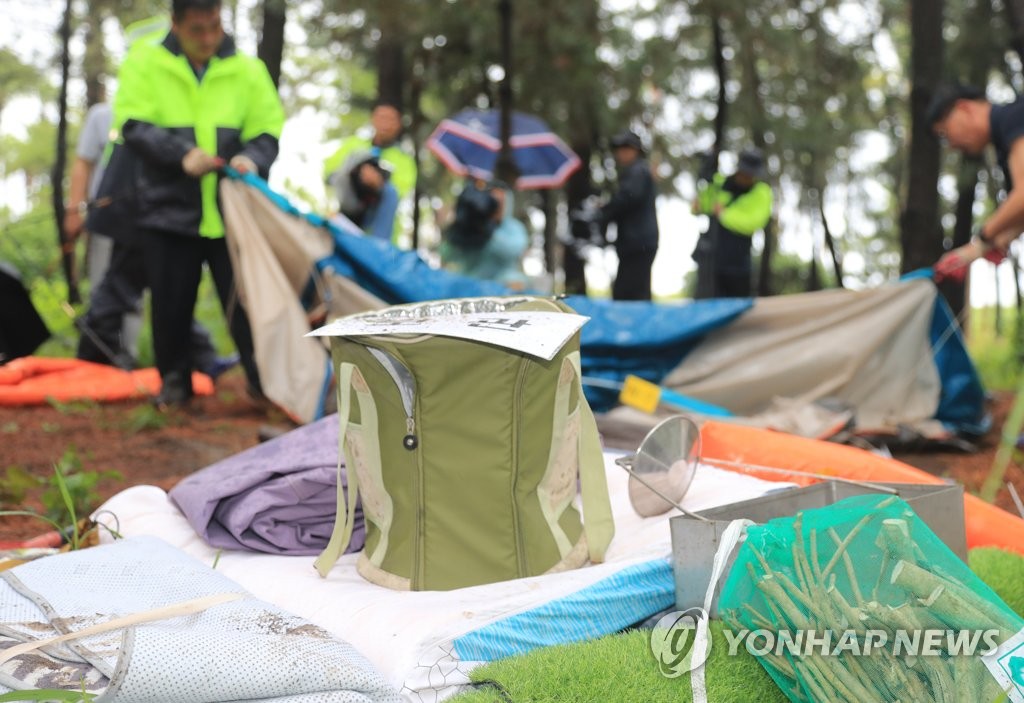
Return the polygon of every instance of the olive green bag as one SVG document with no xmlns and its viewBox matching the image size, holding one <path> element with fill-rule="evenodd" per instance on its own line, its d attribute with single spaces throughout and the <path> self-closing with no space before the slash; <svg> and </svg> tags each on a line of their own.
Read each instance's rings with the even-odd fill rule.
<svg viewBox="0 0 1024 703">
<path fill-rule="evenodd" d="M 357 561 L 358 572 L 372 582 L 395 589 L 445 590 L 564 570 L 602 561 L 614 531 L 596 422 L 581 389 L 578 330 L 549 360 L 488 343 L 431 334 L 332 336 L 332 351 L 337 381 L 340 433 L 347 468 L 348 494 L 339 489 L 336 525 L 330 542 L 315 564 L 325 577 L 349 543 L 357 492 L 366 521 L 366 544 Z M 397 320 L 480 312 L 573 312 L 563 303 L 541 297 L 465 299 L 395 307 L 351 317 Z M 586 526 L 574 503 L 579 485 Z"/>
</svg>

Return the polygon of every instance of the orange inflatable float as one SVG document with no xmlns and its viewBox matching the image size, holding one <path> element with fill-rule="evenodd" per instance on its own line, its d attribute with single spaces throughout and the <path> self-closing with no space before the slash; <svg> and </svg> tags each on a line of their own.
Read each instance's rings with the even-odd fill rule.
<svg viewBox="0 0 1024 703">
<path fill-rule="evenodd" d="M 65 358 L 23 357 L 0 366 L 0 406 L 23 406 L 44 404 L 51 399 L 60 402 L 87 400 L 105 402 L 147 398 L 158 394 L 161 383 L 156 368 L 150 368 L 128 371 L 105 365 Z M 212 395 L 213 383 L 209 377 L 199 373 L 193 373 L 193 387 L 196 395 Z"/>
<path fill-rule="evenodd" d="M 943 480 L 922 470 L 896 460 L 878 456 L 862 449 L 756 428 L 707 420 L 701 427 L 702 456 L 714 459 L 788 469 L 868 482 L 889 482 L 943 484 Z M 1024 520 L 972 495 L 964 494 L 967 547 L 993 546 L 1024 554 Z M 777 472 L 760 472 L 755 468 L 741 471 L 768 480 L 782 480 Z M 784 480 L 803 485 L 814 483 L 814 478 L 787 475 Z"/>
</svg>

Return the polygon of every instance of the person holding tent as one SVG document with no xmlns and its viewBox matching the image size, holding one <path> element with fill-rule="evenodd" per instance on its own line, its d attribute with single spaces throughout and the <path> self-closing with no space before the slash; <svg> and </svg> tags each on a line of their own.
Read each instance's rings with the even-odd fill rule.
<svg viewBox="0 0 1024 703">
<path fill-rule="evenodd" d="M 709 216 L 709 227 L 700 236 L 692 257 L 698 266 L 698 283 L 694 298 L 699 299 L 726 297 L 749 297 L 752 293 L 752 261 L 751 250 L 753 234 L 766 226 L 771 216 L 773 196 L 770 186 L 765 182 L 766 172 L 764 155 L 760 150 L 752 148 L 740 152 L 736 171 L 729 177 L 717 172 L 699 188 L 692 206 L 692 213 Z"/>
<path fill-rule="evenodd" d="M 234 295 L 234 276 L 225 236 L 224 223 L 217 203 L 219 172 L 226 164 L 240 172 L 257 172 L 265 178 L 278 152 L 278 142 L 285 117 L 280 98 L 263 62 L 241 54 L 221 25 L 221 0 L 172 0 L 170 31 L 161 43 L 137 42 L 130 47 L 119 72 L 113 115 L 123 144 L 138 160 L 137 226 L 147 278 L 151 288 L 154 351 L 162 385 L 157 401 L 160 406 L 186 405 L 193 395 L 191 376 L 193 361 L 188 349 L 190 326 L 205 262 L 209 269 L 245 372 L 251 397 L 262 398 L 249 321 Z"/>
<path fill-rule="evenodd" d="M 617 300 L 651 300 L 651 271 L 658 246 L 659 235 L 656 208 L 656 191 L 652 170 L 644 157 L 645 153 L 641 139 L 636 133 L 627 130 L 615 135 L 610 142 L 617 168 L 617 188 L 609 200 L 597 210 L 593 217 L 601 228 L 612 222 L 616 223 L 617 237 L 614 243 L 619 261 L 612 289 L 612 299 Z"/>
<path fill-rule="evenodd" d="M 986 99 L 984 91 L 976 87 L 958 84 L 940 86 L 926 111 L 926 118 L 934 134 L 949 147 L 967 155 L 978 156 L 991 144 L 994 148 L 998 162 L 1004 174 L 1008 195 L 985 221 L 975 227 L 974 234 L 969 242 L 946 253 L 934 266 L 935 280 L 963 281 L 971 263 L 982 258 L 998 265 L 1005 259 L 1010 243 L 1016 239 L 1024 229 L 1024 188 L 1015 190 L 1014 183 L 1024 181 L 1024 97 L 1008 104 L 994 105 Z"/>
<path fill-rule="evenodd" d="M 479 279 L 499 282 L 515 290 L 523 290 L 527 285 L 527 278 L 522 269 L 522 258 L 529 245 L 529 237 L 525 225 L 513 216 L 514 202 L 513 191 L 500 181 L 485 182 L 471 179 L 465 186 L 456 203 L 455 220 L 445 229 L 441 249 L 441 257 L 445 267 L 453 271 Z"/>
<path fill-rule="evenodd" d="M 338 192 L 340 212 L 359 224 L 347 211 L 341 188 L 347 188 L 346 181 L 358 180 L 372 189 L 376 186 L 380 192 L 370 217 L 364 210 L 357 218 L 366 218 L 367 224 L 359 226 L 371 235 L 396 242 L 401 230 L 400 223 L 395 217 L 399 202 L 411 194 L 416 184 L 417 170 L 415 159 L 403 149 L 399 141 L 402 133 L 402 113 L 395 104 L 381 100 L 376 103 L 371 114 L 371 136 L 351 135 L 342 141 L 337 151 L 324 161 L 324 179 Z M 363 168 L 369 158 L 374 159 L 380 173 L 379 179 L 369 169 Z"/>
</svg>

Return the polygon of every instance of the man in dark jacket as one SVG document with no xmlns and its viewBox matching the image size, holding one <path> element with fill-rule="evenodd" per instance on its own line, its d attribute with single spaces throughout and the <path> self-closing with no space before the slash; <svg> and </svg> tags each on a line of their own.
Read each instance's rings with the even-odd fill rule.
<svg viewBox="0 0 1024 703">
<path fill-rule="evenodd" d="M 131 46 L 119 73 L 113 116 L 124 143 L 140 160 L 137 194 L 138 227 L 151 294 L 154 353 L 163 384 L 158 401 L 161 405 L 184 405 L 192 396 L 189 332 L 204 262 L 208 265 L 254 398 L 262 395 L 248 319 L 235 297 L 233 272 L 217 197 L 219 171 L 225 163 L 242 172 L 257 172 L 265 178 L 278 152 L 278 142 L 284 119 L 279 96 L 262 61 L 237 53 L 233 39 L 223 32 L 220 0 L 172 0 L 172 30 L 162 42 L 137 42 Z"/>
<path fill-rule="evenodd" d="M 641 139 L 633 131 L 624 131 L 614 136 L 610 142 L 618 170 L 618 188 L 609 201 L 600 209 L 600 218 L 604 223 L 615 222 L 617 230 L 616 249 L 619 261 L 612 292 L 613 300 L 651 300 L 651 270 L 658 246 L 659 234 L 656 213 L 656 190 L 650 167 L 645 158 Z"/>
<path fill-rule="evenodd" d="M 983 90 L 970 86 L 951 84 L 937 90 L 927 112 L 927 119 L 935 135 L 951 148 L 968 155 L 979 156 L 992 144 L 999 165 L 1003 172 L 1008 195 L 988 217 L 974 228 L 974 234 L 969 242 L 946 253 L 934 266 L 935 280 L 963 281 L 969 267 L 973 261 L 983 258 L 997 265 L 1005 259 L 1009 246 L 1024 230 L 1024 190 L 1016 189 L 1015 184 L 1024 180 L 1024 98 L 1008 104 L 995 105 L 988 101 Z"/>
</svg>

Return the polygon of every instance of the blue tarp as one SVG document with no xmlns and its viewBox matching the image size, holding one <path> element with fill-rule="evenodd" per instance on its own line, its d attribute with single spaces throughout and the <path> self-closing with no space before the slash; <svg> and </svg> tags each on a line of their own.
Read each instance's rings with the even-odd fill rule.
<svg viewBox="0 0 1024 703">
<path fill-rule="evenodd" d="M 704 335 L 735 320 L 755 304 L 752 298 L 722 299 L 671 304 L 614 301 L 572 295 L 564 300 L 576 311 L 591 318 L 580 333 L 583 376 L 620 383 L 629 373 L 658 384 L 700 341 Z M 242 179 L 262 191 L 282 209 L 330 230 L 335 242 L 335 252 L 316 264 L 349 278 L 390 305 L 450 298 L 511 295 L 515 292 L 498 283 L 479 280 L 432 267 L 415 252 L 399 250 L 388 242 L 352 233 L 316 215 L 301 212 L 259 178 L 249 173 Z M 941 296 L 937 295 L 931 329 L 931 347 L 943 386 L 936 418 L 957 431 L 978 435 L 987 429 L 987 416 L 984 409 L 984 391 L 950 311 Z M 596 410 L 605 410 L 616 404 L 616 391 L 588 385 L 586 395 Z M 931 277 L 928 269 L 908 274 L 907 278 Z"/>
</svg>

